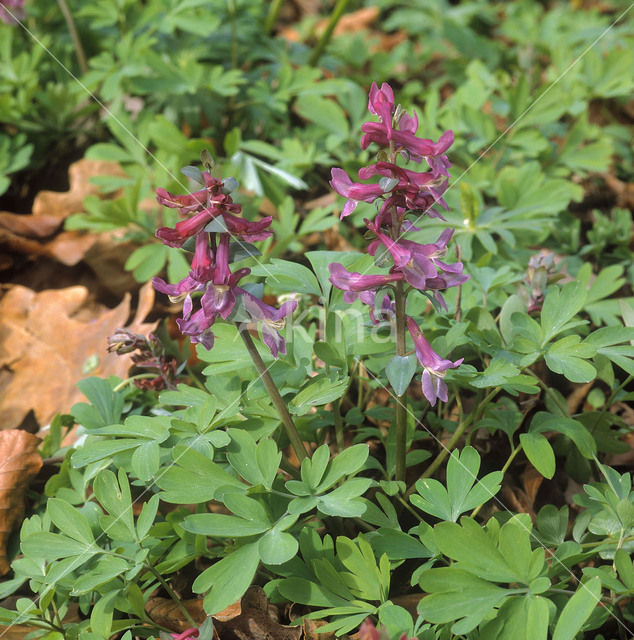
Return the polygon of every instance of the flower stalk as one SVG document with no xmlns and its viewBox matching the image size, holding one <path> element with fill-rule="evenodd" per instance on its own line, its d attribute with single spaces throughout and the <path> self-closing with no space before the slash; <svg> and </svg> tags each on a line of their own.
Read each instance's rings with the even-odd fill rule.
<svg viewBox="0 0 634 640">
<path fill-rule="evenodd" d="M 300 463 L 309 455 L 294 423 L 286 405 L 279 392 L 271 376 L 256 347 L 246 326 L 238 324 L 238 330 L 257 371 L 262 380 L 264 385 L 270 396 L 281 420 L 294 451 Z"/>
</svg>

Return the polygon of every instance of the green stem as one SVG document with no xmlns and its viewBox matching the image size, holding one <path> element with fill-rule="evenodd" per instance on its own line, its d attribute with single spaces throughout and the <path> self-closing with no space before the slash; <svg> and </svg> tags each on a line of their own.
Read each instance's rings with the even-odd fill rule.
<svg viewBox="0 0 634 640">
<path fill-rule="evenodd" d="M 194 628 L 198 628 L 199 625 L 196 623 L 187 610 L 182 601 L 158 571 L 148 562 L 146 562 L 146 566 L 149 570 L 159 582 L 178 607 L 181 612 L 190 625 Z"/>
<path fill-rule="evenodd" d="M 396 408 L 396 471 L 395 476 L 397 481 L 405 481 L 406 477 L 407 431 L 407 397 L 406 392 L 397 397 Z M 406 355 L 405 333 L 406 329 L 405 324 L 406 320 L 405 311 L 406 299 L 403 289 L 403 285 L 400 281 L 396 283 L 395 292 L 396 347 L 397 355 L 402 357 Z M 398 238 L 398 229 L 396 229 L 396 235 Z"/>
<path fill-rule="evenodd" d="M 419 478 L 430 477 L 438 468 L 456 445 L 458 441 L 468 427 L 473 423 L 479 420 L 485 409 L 501 389 L 500 387 L 494 387 L 485 397 L 479 405 L 479 410 L 471 413 L 465 420 L 461 421 L 453 435 L 445 447 L 438 453 L 436 457 Z M 405 495 L 408 496 L 414 491 L 416 485 L 412 485 L 407 490 Z"/>
<path fill-rule="evenodd" d="M 265 33 L 270 33 L 273 29 L 279 15 L 279 13 L 283 4 L 283 0 L 273 0 L 269 8 L 265 23 L 264 28 Z"/>
<path fill-rule="evenodd" d="M 301 463 L 305 458 L 310 457 L 297 430 L 286 405 L 280 394 L 249 333 L 247 327 L 237 324 L 237 327 L 252 360 L 270 396 L 284 426 L 288 437 L 297 457 Z"/>
<path fill-rule="evenodd" d="M 470 422 L 469 420 L 465 420 L 460 424 L 445 447 L 440 451 L 436 457 L 425 470 L 420 477 L 423 478 L 428 478 L 435 472 L 445 459 L 449 455 L 460 439 Z"/>
<path fill-rule="evenodd" d="M 124 380 L 116 386 L 114 387 L 113 391 L 115 392 L 119 391 L 124 388 L 131 383 L 138 379 L 143 379 L 156 378 L 158 374 L 154 373 L 145 373 L 141 374 L 138 374 L 130 377 Z"/>
<path fill-rule="evenodd" d="M 338 452 L 341 453 L 345 448 L 343 420 L 341 414 L 341 398 L 334 403 L 333 410 L 333 416 L 335 424 L 335 435 L 337 447 Z"/>
<path fill-rule="evenodd" d="M 327 26 L 316 45 L 309 59 L 308 64 L 310 66 L 315 66 L 332 36 L 332 34 L 337 24 L 346 10 L 349 0 L 338 0 L 338 1 L 331 15 Z"/>
<path fill-rule="evenodd" d="M 209 392 L 209 389 L 206 388 L 203 383 L 199 380 L 197 375 L 189 365 L 186 365 L 185 369 L 189 375 L 193 383 L 200 389 L 205 392 Z"/>
<path fill-rule="evenodd" d="M 63 15 L 74 46 L 80 70 L 84 75 L 88 70 L 88 68 L 85 53 L 71 12 L 65 0 L 57 0 L 58 5 Z"/>
</svg>

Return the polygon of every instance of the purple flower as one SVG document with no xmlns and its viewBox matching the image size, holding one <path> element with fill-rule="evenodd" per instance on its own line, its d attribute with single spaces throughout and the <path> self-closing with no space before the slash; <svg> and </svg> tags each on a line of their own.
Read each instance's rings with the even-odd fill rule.
<svg viewBox="0 0 634 640">
<path fill-rule="evenodd" d="M 193 306 L 192 299 L 188 296 L 185 300 L 183 308 L 183 317 L 176 320 L 177 325 L 182 334 L 190 337 L 192 344 L 200 343 L 208 350 L 212 348 L 214 343 L 214 335 L 210 328 L 215 321 L 215 317 L 207 317 L 202 307 L 192 314 Z"/>
<path fill-rule="evenodd" d="M 333 168 L 331 171 L 332 179 L 329 183 L 335 191 L 340 195 L 348 199 L 339 218 L 342 219 L 351 214 L 356 207 L 359 201 L 371 203 L 386 192 L 377 184 L 364 185 L 364 184 L 352 182 L 352 181 L 345 171 L 339 168 Z"/>
<path fill-rule="evenodd" d="M 176 302 L 185 296 L 197 291 L 201 291 L 205 289 L 207 282 L 211 279 L 214 256 L 209 244 L 209 234 L 203 231 L 199 231 L 196 236 L 196 241 L 195 250 L 190 272 L 187 277 L 176 284 L 167 284 L 161 277 L 153 277 L 153 285 L 156 290 L 169 296 L 172 302 Z"/>
<path fill-rule="evenodd" d="M 369 305 L 370 296 L 361 296 L 362 292 L 375 291 L 382 287 L 403 279 L 403 275 L 399 273 L 384 275 L 363 275 L 356 272 L 350 272 L 342 265 L 338 263 L 331 263 L 329 266 L 330 276 L 329 281 L 336 287 L 344 291 L 344 300 L 349 303 L 361 297 L 362 301 Z"/>
<path fill-rule="evenodd" d="M 192 343 L 199 343 L 209 350 L 214 346 L 214 335 L 211 328 L 218 318 L 228 319 L 234 311 L 238 298 L 242 297 L 247 311 L 252 319 L 261 324 L 263 339 L 275 357 L 286 350 L 285 342 L 277 330 L 282 326 L 285 316 L 292 312 L 296 305 L 295 301 L 286 303 L 279 309 L 267 305 L 238 286 L 239 281 L 251 272 L 246 267 L 232 272 L 229 263 L 230 236 L 243 240 L 255 241 L 265 239 L 271 235 L 270 226 L 272 216 L 253 222 L 234 215 L 241 212 L 241 206 L 233 202 L 230 196 L 223 192 L 224 182 L 204 172 L 205 188 L 193 193 L 180 196 L 172 194 L 163 189 L 157 189 L 157 200 L 162 205 L 179 210 L 179 215 L 186 217 L 172 228 L 162 227 L 155 234 L 168 246 L 181 247 L 188 238 L 195 235 L 196 239 L 195 249 L 190 271 L 184 279 L 175 284 L 167 284 L 160 276 L 153 279 L 154 288 L 170 296 L 173 302 L 184 298 L 183 315 L 176 323 L 183 334 L 189 336 Z M 217 220 L 213 231 L 204 231 L 211 220 Z M 197 300 L 192 298 L 193 293 L 203 293 Z"/>
<path fill-rule="evenodd" d="M 412 128 L 417 125 L 417 119 L 407 117 L 408 128 L 404 130 L 393 130 L 389 138 L 386 128 L 383 123 L 367 122 L 362 125 L 363 136 L 361 142 L 361 148 L 366 149 L 372 141 L 382 147 L 387 147 L 393 142 L 396 152 L 406 152 L 409 158 L 417 162 L 425 158 L 432 169 L 440 169 L 447 175 L 448 160 L 444 157 L 440 163 L 433 158 L 443 155 L 453 143 L 454 137 L 452 130 L 446 131 L 436 143 L 429 139 L 417 138 Z"/>
<path fill-rule="evenodd" d="M 417 358 L 423 367 L 422 381 L 422 388 L 423 394 L 434 407 L 438 398 L 445 402 L 448 400 L 448 388 L 443 378 L 447 369 L 457 367 L 463 362 L 462 358 L 454 362 L 447 359 L 443 359 L 436 353 L 433 350 L 423 335 L 420 329 L 416 323 L 410 316 L 406 318 L 409 331 L 414 343 Z"/>
<path fill-rule="evenodd" d="M 394 110 L 394 96 L 393 91 L 389 84 L 383 83 L 380 90 L 375 82 L 373 82 L 369 93 L 368 110 L 374 115 L 378 116 L 385 126 L 388 140 L 391 138 L 392 130 L 392 121 Z"/>
<path fill-rule="evenodd" d="M 404 239 L 395 241 L 380 231 L 376 223 L 366 221 L 366 226 L 378 237 L 368 246 L 368 254 L 374 255 L 381 244 L 387 248 L 393 258 L 394 266 L 390 273 L 401 273 L 407 283 L 419 290 L 434 290 L 434 296 L 443 307 L 447 308 L 444 299 L 437 291 L 461 284 L 470 277 L 462 273 L 463 263 L 447 264 L 438 259 L 446 254 L 448 243 L 453 234 L 453 229 L 445 229 L 435 243 L 423 244 Z"/>
<path fill-rule="evenodd" d="M 26 15 L 24 9 L 24 0 L 0 0 L 0 20 L 8 24 L 14 24 L 25 19 Z"/>
<path fill-rule="evenodd" d="M 244 304 L 247 312 L 252 320 L 260 324 L 262 335 L 262 339 L 269 349 L 274 358 L 278 358 L 278 353 L 286 354 L 286 342 L 278 331 L 283 328 L 287 318 L 293 313 L 297 305 L 297 301 L 288 301 L 284 303 L 277 309 L 265 303 L 261 300 L 246 291 L 242 290 Z"/>
</svg>

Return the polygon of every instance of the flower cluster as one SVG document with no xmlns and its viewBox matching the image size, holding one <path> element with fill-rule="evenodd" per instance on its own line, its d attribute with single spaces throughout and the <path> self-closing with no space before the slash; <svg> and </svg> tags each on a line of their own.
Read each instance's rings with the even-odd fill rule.
<svg viewBox="0 0 634 640">
<path fill-rule="evenodd" d="M 157 391 L 165 389 L 175 389 L 179 369 L 177 359 L 166 353 L 161 341 L 154 333 L 150 333 L 147 337 L 139 334 L 135 334 L 126 329 L 118 328 L 114 334 L 108 337 L 108 352 L 113 352 L 119 355 L 132 354 L 131 358 L 135 369 L 146 372 L 141 375 L 135 375 L 139 372 L 132 371 L 135 386 L 140 389 Z"/>
<path fill-rule="evenodd" d="M 376 323 L 375 310 L 376 293 L 382 290 L 384 294 L 380 301 L 382 316 L 394 315 L 394 303 L 389 293 L 399 283 L 422 292 L 446 309 L 446 303 L 440 291 L 462 284 L 468 279 L 461 263 L 447 264 L 442 260 L 454 231 L 446 228 L 434 243 L 422 244 L 406 238 L 407 233 L 419 230 L 406 218 L 410 214 L 444 219 L 434 206 L 448 208 L 442 196 L 447 189 L 450 163 L 445 153 L 453 142 L 453 132 L 446 131 L 437 142 L 417 137 L 418 119 L 402 112 L 400 105 L 395 107 L 393 90 L 386 82 L 380 88 L 373 82 L 369 95 L 368 110 L 380 120 L 363 124 L 362 149 L 374 143 L 382 147 L 376 163 L 358 170 L 359 179 L 366 180 L 379 176 L 378 182 L 368 183 L 353 182 L 341 168 L 332 169 L 331 185 L 335 191 L 347 199 L 340 218 L 350 215 L 359 202 L 377 203 L 377 213 L 373 220 L 365 220 L 365 225 L 373 237 L 367 251 L 379 263 L 389 254 L 392 264 L 387 274 L 367 275 L 349 271 L 339 263 L 330 264 L 330 282 L 344 292 L 344 298 L 348 303 L 358 298 L 371 307 L 371 320 Z M 413 319 L 407 315 L 405 321 L 414 343 L 417 357 L 423 368 L 422 387 L 425 396 L 433 406 L 437 399 L 447 400 L 447 387 L 443 377 L 447 369 L 459 366 L 462 360 L 453 362 L 442 358 L 434 352 Z M 418 172 L 402 168 L 396 163 L 399 157 L 428 165 L 426 171 Z"/>
<path fill-rule="evenodd" d="M 277 309 L 266 304 L 239 285 L 240 280 L 250 273 L 250 269 L 244 268 L 232 272 L 230 267 L 233 245 L 244 246 L 246 242 L 263 240 L 270 236 L 271 216 L 252 222 L 238 216 L 242 207 L 234 202 L 228 192 L 236 186 L 232 177 L 223 181 L 203 172 L 201 176 L 204 188 L 188 195 L 174 195 L 162 189 L 157 189 L 157 201 L 164 206 L 178 209 L 182 219 L 174 228 L 164 227 L 157 230 L 156 235 L 164 244 L 174 247 L 182 247 L 188 239 L 193 238 L 195 247 L 189 274 L 177 284 L 169 284 L 159 277 L 152 278 L 155 289 L 168 295 L 172 301 L 184 300 L 182 317 L 176 321 L 182 333 L 190 337 L 192 343 L 200 343 L 207 349 L 213 348 L 214 336 L 211 327 L 218 318 L 229 319 L 234 314 L 239 300 L 248 320 L 261 324 L 262 337 L 274 357 L 285 352 L 286 344 L 278 330 L 284 323 L 286 317 L 294 311 L 297 302 L 289 301 Z M 192 294 L 201 294 L 196 299 Z"/>
<path fill-rule="evenodd" d="M 24 9 L 24 0 L 0 0 L 0 20 L 8 24 L 13 24 L 18 20 L 24 20 L 26 15 Z"/>
</svg>

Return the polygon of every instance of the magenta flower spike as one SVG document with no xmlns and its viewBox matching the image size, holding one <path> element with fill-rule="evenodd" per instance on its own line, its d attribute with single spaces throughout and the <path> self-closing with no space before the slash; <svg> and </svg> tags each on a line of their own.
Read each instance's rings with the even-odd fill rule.
<svg viewBox="0 0 634 640">
<path fill-rule="evenodd" d="M 218 318 L 229 319 L 241 297 L 258 311 L 251 314 L 253 319 L 261 323 L 262 337 L 274 356 L 285 352 L 285 343 L 276 329 L 282 326 L 283 320 L 294 308 L 295 303 L 287 303 L 279 310 L 262 303 L 238 286 L 240 280 L 250 273 L 250 269 L 244 268 L 232 272 L 230 264 L 230 237 L 239 241 L 257 241 L 267 239 L 272 233 L 269 228 L 272 220 L 270 216 L 251 222 L 238 216 L 241 211 L 241 206 L 233 202 L 230 196 L 223 192 L 225 182 L 203 172 L 205 188 L 187 195 L 174 195 L 163 189 L 157 189 L 157 200 L 161 205 L 178 209 L 180 215 L 185 218 L 173 227 L 163 227 L 157 230 L 156 235 L 165 244 L 175 247 L 182 247 L 189 237 L 195 236 L 195 249 L 190 271 L 184 279 L 175 284 L 169 284 L 159 277 L 152 278 L 156 290 L 169 296 L 173 302 L 184 300 L 182 317 L 176 321 L 182 333 L 190 337 L 192 343 L 199 343 L 209 350 L 213 347 L 214 335 L 211 328 Z M 207 227 L 215 219 L 215 225 Z M 194 294 L 202 294 L 194 299 Z"/>
<path fill-rule="evenodd" d="M 417 359 L 423 367 L 422 381 L 422 390 L 424 395 L 433 407 L 435 405 L 438 398 L 445 402 L 448 400 L 448 389 L 446 384 L 443 379 L 447 369 L 457 367 L 463 362 L 462 358 L 454 362 L 447 359 L 443 359 L 433 350 L 416 323 L 411 317 L 407 316 L 406 320 L 409 332 L 414 342 Z"/>
<path fill-rule="evenodd" d="M 329 266 L 330 276 L 329 281 L 336 287 L 344 291 L 344 300 L 347 302 L 352 302 L 360 297 L 359 294 L 366 291 L 375 291 L 382 287 L 403 279 L 403 275 L 398 273 L 385 275 L 365 275 L 354 272 L 350 272 L 342 265 L 338 263 L 331 263 Z"/>
</svg>

